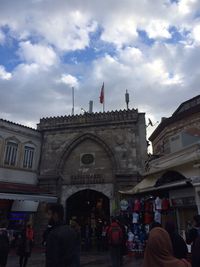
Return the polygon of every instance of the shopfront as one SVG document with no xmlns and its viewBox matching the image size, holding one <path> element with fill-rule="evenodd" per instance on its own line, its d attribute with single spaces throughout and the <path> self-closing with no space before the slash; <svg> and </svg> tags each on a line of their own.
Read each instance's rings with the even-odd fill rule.
<svg viewBox="0 0 200 267">
<path fill-rule="evenodd" d="M 183 237 L 185 237 L 185 233 L 191 225 L 193 220 L 193 218 L 198 212 L 195 195 L 195 188 L 193 187 L 188 188 L 187 186 L 187 188 L 183 188 L 178 190 L 171 190 L 169 191 L 169 195 L 171 200 L 171 204 L 174 210 L 175 210 L 178 228 L 180 233 Z"/>
<path fill-rule="evenodd" d="M 169 198 L 169 194 L 167 190 L 161 190 L 163 191 L 149 192 L 145 194 L 126 195 L 122 194 L 121 197 L 122 198 L 120 203 L 124 205 L 120 205 L 120 219 L 128 226 L 129 230 L 128 234 L 129 238 L 128 243 L 128 247 L 130 251 L 135 252 L 142 253 L 144 249 L 148 235 L 150 230 L 153 225 L 163 225 L 163 227 L 168 220 L 172 221 L 173 220 L 176 225 L 176 212 L 172 206 Z M 127 206 L 124 204 L 127 203 Z"/>
<path fill-rule="evenodd" d="M 125 192 L 121 192 L 121 201 L 129 203 L 125 210 L 121 209 L 120 213 L 122 217 L 129 218 L 127 221 L 129 223 L 131 232 L 133 234 L 132 241 L 132 251 L 141 251 L 145 246 L 147 237 L 152 225 L 162 225 L 164 228 L 167 221 L 173 221 L 176 226 L 179 233 L 185 238 L 185 234 L 191 225 L 194 215 L 198 214 L 196 198 L 196 190 L 191 180 L 184 177 L 171 183 L 169 179 L 164 179 L 168 182 L 163 182 L 162 176 L 160 177 L 155 175 L 147 177 L 132 189 Z"/>
<path fill-rule="evenodd" d="M 29 222 L 33 225 L 34 225 L 34 221 L 38 208 L 39 203 L 47 203 L 56 202 L 57 198 L 53 196 L 49 195 L 33 194 L 24 194 L 4 193 L 0 193 L 0 225 L 6 223 L 7 227 L 10 232 L 10 237 L 14 236 L 17 232 L 21 231 L 23 226 L 28 222 Z"/>
</svg>

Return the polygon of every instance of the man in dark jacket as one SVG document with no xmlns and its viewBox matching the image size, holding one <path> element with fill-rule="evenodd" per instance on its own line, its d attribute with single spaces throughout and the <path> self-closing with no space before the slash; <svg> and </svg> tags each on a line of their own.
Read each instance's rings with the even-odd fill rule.
<svg viewBox="0 0 200 267">
<path fill-rule="evenodd" d="M 2 222 L 0 228 L 0 265 L 1 267 L 5 267 L 7 263 L 7 261 L 9 250 L 9 242 L 8 233 L 6 227 L 7 226 L 6 222 Z"/>
<path fill-rule="evenodd" d="M 192 267 L 199 267 L 200 265 L 200 215 L 197 215 L 193 217 L 194 222 L 194 226 L 187 234 L 186 239 L 187 243 L 192 245 Z"/>
<path fill-rule="evenodd" d="M 63 220 L 64 214 L 64 210 L 62 205 L 58 204 L 53 204 L 48 208 L 49 224 L 52 226 L 47 238 L 46 253 L 46 267 L 57 267 L 55 266 L 64 267 L 74 267 L 75 265 L 75 261 L 77 245 L 77 240 L 75 231 L 70 227 L 68 225 L 64 225 Z"/>
</svg>

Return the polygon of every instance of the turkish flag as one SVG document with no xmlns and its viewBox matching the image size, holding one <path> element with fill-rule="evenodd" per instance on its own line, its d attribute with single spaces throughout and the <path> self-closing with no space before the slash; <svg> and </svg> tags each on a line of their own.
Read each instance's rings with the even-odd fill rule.
<svg viewBox="0 0 200 267">
<path fill-rule="evenodd" d="M 101 104 L 104 103 L 104 83 L 103 83 L 100 94 L 100 98 L 99 96 L 100 99 L 100 102 Z"/>
</svg>

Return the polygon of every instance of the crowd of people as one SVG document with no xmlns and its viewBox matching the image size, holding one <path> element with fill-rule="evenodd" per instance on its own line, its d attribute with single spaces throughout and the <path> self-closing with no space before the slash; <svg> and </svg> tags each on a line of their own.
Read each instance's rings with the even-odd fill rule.
<svg viewBox="0 0 200 267">
<path fill-rule="evenodd" d="M 186 241 L 177 233 L 175 225 L 171 221 L 166 223 L 165 228 L 156 222 L 152 224 L 146 244 L 144 255 L 143 267 L 200 267 L 200 215 L 194 216 L 194 226 L 186 233 Z M 75 220 L 71 220 L 69 225 L 64 224 L 64 210 L 62 205 L 58 204 L 53 204 L 48 207 L 48 215 L 49 223 L 44 233 L 42 243 L 46 251 L 46 267 L 80 267 L 80 259 L 82 232 L 80 226 Z M 99 224 L 96 230 L 97 238 L 97 249 L 107 250 L 109 247 L 112 267 L 119 267 L 123 265 L 123 256 L 127 253 L 128 241 L 128 227 L 122 224 L 118 218 L 112 217 L 109 225 L 107 222 Z M 34 241 L 34 233 L 31 224 L 27 223 L 18 237 L 16 248 L 16 252 L 19 257 L 19 267 L 26 267 L 31 253 Z M 9 238 L 5 223 L 0 224 L 0 267 L 6 267 L 9 250 Z M 89 226 L 85 224 L 84 235 L 87 246 L 87 234 L 89 237 Z M 189 255 L 186 243 L 192 245 L 191 258 Z"/>
</svg>

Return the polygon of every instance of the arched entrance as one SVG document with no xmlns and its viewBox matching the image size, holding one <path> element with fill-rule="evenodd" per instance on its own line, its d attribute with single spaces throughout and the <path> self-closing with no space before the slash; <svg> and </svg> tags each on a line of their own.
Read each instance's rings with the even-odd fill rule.
<svg viewBox="0 0 200 267">
<path fill-rule="evenodd" d="M 74 217 L 76 218 L 80 225 L 84 225 L 86 223 L 91 223 L 95 221 L 101 220 L 102 221 L 106 221 L 109 219 L 110 213 L 110 207 L 109 198 L 102 193 L 94 190 L 88 189 L 84 189 L 74 194 L 66 200 L 66 211 L 67 221 L 68 221 Z"/>
</svg>

